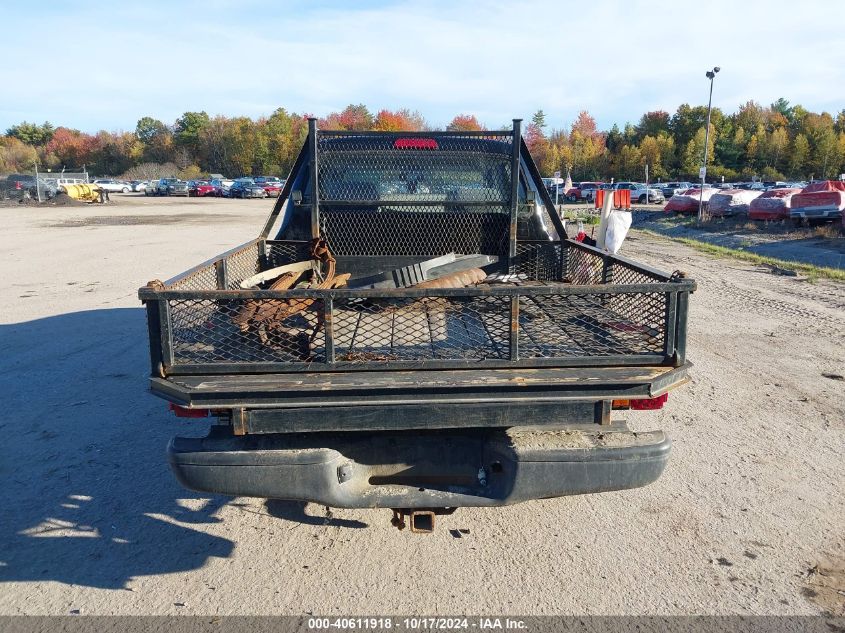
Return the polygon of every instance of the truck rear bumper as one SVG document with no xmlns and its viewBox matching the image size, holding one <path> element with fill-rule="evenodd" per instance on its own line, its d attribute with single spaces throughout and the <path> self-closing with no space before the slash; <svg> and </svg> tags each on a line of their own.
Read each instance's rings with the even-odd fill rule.
<svg viewBox="0 0 845 633">
<path fill-rule="evenodd" d="M 660 431 L 635 433 L 625 430 L 594 431 L 541 429 L 525 427 L 471 432 L 324 433 L 235 437 L 173 438 L 168 447 L 168 459 L 177 478 L 184 487 L 200 491 L 239 496 L 300 500 L 340 508 L 440 508 L 506 505 L 534 499 L 635 488 L 654 482 L 664 469 L 670 450 L 670 440 Z"/>
<path fill-rule="evenodd" d="M 830 206 L 811 207 L 799 208 L 792 208 L 790 212 L 791 219 L 836 219 L 842 217 L 842 211 L 836 206 L 832 205 Z"/>
</svg>

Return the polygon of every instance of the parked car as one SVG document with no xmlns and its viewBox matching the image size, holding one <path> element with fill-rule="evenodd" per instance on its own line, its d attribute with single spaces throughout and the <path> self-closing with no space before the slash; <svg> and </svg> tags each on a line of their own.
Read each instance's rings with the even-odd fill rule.
<svg viewBox="0 0 845 633">
<path fill-rule="evenodd" d="M 561 183 L 557 184 L 553 184 L 548 191 L 549 191 L 550 198 L 554 201 L 557 195 L 558 202 L 563 202 L 568 199 L 568 192 L 574 190 L 574 183 L 572 187 L 566 187 L 566 183 Z"/>
<path fill-rule="evenodd" d="M 237 179 L 232 185 L 229 190 L 229 197 L 248 198 L 263 198 L 267 196 L 265 189 L 260 185 L 256 184 L 252 179 Z"/>
<path fill-rule="evenodd" d="M 564 183 L 564 179 L 559 177 L 555 178 L 556 177 L 547 177 L 541 179 L 544 185 L 547 190 L 552 190 L 557 185 L 561 185 Z"/>
<path fill-rule="evenodd" d="M 762 183 L 765 191 L 777 188 L 782 188 L 787 186 L 787 183 L 784 181 L 763 181 Z"/>
<path fill-rule="evenodd" d="M 738 215 L 747 215 L 750 203 L 756 198 L 760 196 L 763 192 L 759 190 L 743 189 L 731 189 L 727 190 L 719 190 L 709 198 L 708 212 L 711 216 L 720 217 L 724 217 Z"/>
<path fill-rule="evenodd" d="M 143 190 L 145 196 L 154 196 L 159 195 L 159 190 L 160 180 L 156 179 L 149 181 Z"/>
<path fill-rule="evenodd" d="M 649 187 L 647 189 L 645 183 L 625 182 L 615 184 L 614 189 L 619 190 L 631 190 L 631 203 L 636 202 L 642 204 L 649 202 L 657 203 L 661 203 L 665 201 L 664 195 L 660 189 Z"/>
<path fill-rule="evenodd" d="M 112 179 L 97 179 L 92 182 L 105 191 L 112 193 L 128 193 L 132 191 L 132 187 L 130 183 L 123 181 Z"/>
<path fill-rule="evenodd" d="M 145 190 L 149 183 L 149 181 L 143 180 L 132 180 L 130 182 L 131 190 L 134 192 L 141 192 Z"/>
<path fill-rule="evenodd" d="M 831 220 L 841 218 L 845 209 L 845 182 L 839 181 L 820 181 L 809 185 L 793 197 L 790 215 L 797 224 L 805 220 Z"/>
<path fill-rule="evenodd" d="M 594 196 L 594 191 L 600 187 L 604 183 L 596 181 L 597 182 L 581 182 L 575 193 L 575 200 L 593 201 Z"/>
<path fill-rule="evenodd" d="M 276 198 L 281 194 L 285 184 L 284 179 L 274 176 L 256 176 L 253 180 L 256 185 L 261 185 L 267 193 L 267 196 Z"/>
<path fill-rule="evenodd" d="M 662 190 L 665 199 L 669 199 L 673 196 L 694 187 L 692 183 L 684 181 L 679 181 L 675 182 L 669 182 L 664 184 Z"/>
<path fill-rule="evenodd" d="M 188 196 L 188 187 L 187 183 L 176 178 L 163 178 L 158 181 L 157 190 L 157 195 L 174 196 Z"/>
<path fill-rule="evenodd" d="M 262 183 L 255 183 L 263 187 L 268 197 L 278 197 L 281 193 L 283 186 L 275 182 L 266 182 Z"/>
<path fill-rule="evenodd" d="M 575 195 L 579 192 L 580 182 L 572 182 L 571 186 L 567 188 L 562 185 L 559 194 L 562 200 L 569 202 L 573 202 L 577 201 L 577 196 Z"/>
<path fill-rule="evenodd" d="M 676 194 L 671 197 L 664 208 L 664 211 L 686 214 L 694 214 L 698 212 L 699 202 L 701 201 L 704 208 L 706 209 L 709 203 L 710 198 L 720 190 L 712 187 L 707 187 L 702 190 L 701 188 L 691 188 Z"/>
<path fill-rule="evenodd" d="M 790 214 L 793 196 L 802 190 L 799 188 L 774 188 L 765 192 L 750 202 L 748 214 L 750 219 L 757 220 L 776 220 L 789 218 Z"/>
<path fill-rule="evenodd" d="M 188 195 L 197 197 L 214 196 L 220 196 L 220 189 L 208 181 L 203 181 L 193 180 L 188 182 Z"/>
<path fill-rule="evenodd" d="M 597 187 L 593 188 L 589 188 L 582 190 L 582 196 L 585 202 L 595 202 L 596 196 L 596 192 L 600 190 L 611 191 L 615 190 L 615 185 L 610 183 L 600 183 Z"/>
<path fill-rule="evenodd" d="M 216 178 L 209 181 L 209 182 L 218 189 L 218 195 L 225 197 L 229 197 L 229 192 L 230 188 L 234 181 L 229 179 L 220 179 Z"/>
<path fill-rule="evenodd" d="M 27 194 L 34 199 L 38 197 L 39 191 L 42 197 L 49 199 L 55 196 L 58 191 L 57 185 L 42 178 L 37 179 L 33 175 L 11 174 L 5 180 L 2 186 L 3 194 L 11 198 L 25 197 Z"/>
<path fill-rule="evenodd" d="M 57 190 L 60 190 L 64 187 L 68 185 L 86 184 L 86 180 L 79 178 L 69 178 L 59 177 L 55 179 L 47 179 L 50 181 L 56 186 Z"/>
<path fill-rule="evenodd" d="M 281 186 L 283 186 L 285 181 L 279 177 L 269 176 L 258 176 L 252 179 L 256 184 L 263 185 L 269 183 Z"/>
</svg>

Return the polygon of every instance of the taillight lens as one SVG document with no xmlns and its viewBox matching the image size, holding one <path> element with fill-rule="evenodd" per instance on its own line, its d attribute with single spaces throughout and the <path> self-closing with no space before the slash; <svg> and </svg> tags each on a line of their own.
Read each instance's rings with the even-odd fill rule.
<svg viewBox="0 0 845 633">
<path fill-rule="evenodd" d="M 203 418 L 208 417 L 210 413 L 208 409 L 190 409 L 171 403 L 169 405 L 169 409 L 174 412 L 177 417 L 186 418 Z"/>
<path fill-rule="evenodd" d="M 660 396 L 654 398 L 629 400 L 625 399 L 613 400 L 612 408 L 616 410 L 657 410 L 662 409 L 668 399 L 668 392 Z"/>
</svg>

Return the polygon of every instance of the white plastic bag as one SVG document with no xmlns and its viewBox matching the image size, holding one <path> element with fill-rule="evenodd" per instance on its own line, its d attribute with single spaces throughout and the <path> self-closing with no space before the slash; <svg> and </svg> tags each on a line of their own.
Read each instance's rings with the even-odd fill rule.
<svg viewBox="0 0 845 633">
<path fill-rule="evenodd" d="M 632 222 L 632 215 L 630 211 L 614 210 L 610 212 L 607 222 L 605 245 L 605 249 L 612 254 L 616 254 L 620 249 L 630 227 Z"/>
</svg>

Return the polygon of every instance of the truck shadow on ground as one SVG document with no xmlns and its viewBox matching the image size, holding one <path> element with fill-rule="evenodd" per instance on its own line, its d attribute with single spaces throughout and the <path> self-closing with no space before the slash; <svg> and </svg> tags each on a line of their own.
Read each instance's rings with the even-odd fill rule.
<svg viewBox="0 0 845 633">
<path fill-rule="evenodd" d="M 203 567 L 212 557 L 230 557 L 235 543 L 214 533 L 222 519 L 216 516 L 229 499 L 192 493 L 181 488 L 172 477 L 163 454 L 168 438 L 173 434 L 203 435 L 207 425 L 168 416 L 162 403 L 145 392 L 148 369 L 145 317 L 142 309 L 102 309 L 61 315 L 16 324 L 0 325 L 0 393 L 4 394 L 6 413 L 0 427 L 4 438 L 0 451 L 0 469 L 4 483 L 0 491 L 0 581 L 51 581 L 102 588 L 131 590 L 131 580 L 141 576 L 189 571 Z"/>
<path fill-rule="evenodd" d="M 270 516 L 281 519 L 302 524 L 320 526 L 348 528 L 368 528 L 369 524 L 353 519 L 345 519 L 332 516 L 330 512 L 322 516 L 306 513 L 307 502 L 270 499 L 265 501 L 265 508 Z"/>
</svg>

